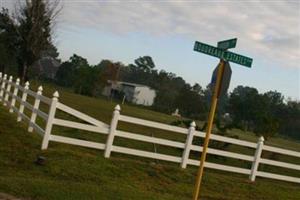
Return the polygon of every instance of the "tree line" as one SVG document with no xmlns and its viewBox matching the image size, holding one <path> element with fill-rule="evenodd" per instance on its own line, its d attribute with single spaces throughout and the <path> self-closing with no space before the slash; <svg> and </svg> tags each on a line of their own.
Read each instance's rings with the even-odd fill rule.
<svg viewBox="0 0 300 200">
<path fill-rule="evenodd" d="M 119 62 L 113 62 L 109 60 L 102 60 L 98 65 L 90 65 L 86 59 L 75 54 L 67 61 L 62 63 L 56 75 L 56 83 L 62 86 L 73 88 L 75 93 L 92 96 L 100 96 L 104 86 L 107 84 L 107 80 L 113 80 L 122 81 L 146 85 L 156 90 L 156 95 L 154 103 L 150 109 L 169 114 L 178 108 L 182 116 L 193 119 L 206 120 L 208 114 L 212 93 L 212 89 L 209 84 L 204 88 L 197 83 L 192 86 L 181 77 L 171 72 L 167 72 L 163 70 L 157 70 L 153 60 L 150 56 L 144 56 L 136 59 L 133 64 L 125 65 Z M 247 131 L 251 131 L 259 135 L 263 135 L 267 138 L 278 134 L 291 137 L 296 139 L 300 139 L 300 103 L 287 99 L 278 91 L 270 91 L 260 94 L 256 88 L 245 86 L 237 86 L 232 92 L 221 98 L 218 107 L 218 113 L 216 117 L 216 121 L 230 128 L 238 128 Z M 229 122 L 225 119 L 227 115 L 230 119 Z"/>
</svg>

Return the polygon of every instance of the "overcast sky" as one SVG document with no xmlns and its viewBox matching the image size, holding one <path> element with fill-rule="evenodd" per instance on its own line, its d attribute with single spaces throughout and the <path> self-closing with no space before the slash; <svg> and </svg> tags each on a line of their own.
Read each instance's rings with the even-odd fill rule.
<svg viewBox="0 0 300 200">
<path fill-rule="evenodd" d="M 204 87 L 209 83 L 213 69 L 218 64 L 218 59 L 202 54 L 193 51 L 193 45 L 196 40 L 215 46 L 218 41 L 238 37 L 237 46 L 231 51 L 254 58 L 253 65 L 251 69 L 235 64 L 231 64 L 233 72 L 230 90 L 239 85 L 246 85 L 258 88 L 260 92 L 275 90 L 282 92 L 285 96 L 300 100 L 300 1 L 233 1 L 161 1 L 138 1 L 62 0 L 63 9 L 60 15 L 55 29 L 56 33 L 54 38 L 62 59 L 66 60 L 74 53 L 87 58 L 90 64 L 96 64 L 103 59 L 110 59 L 114 61 L 120 61 L 126 64 L 131 63 L 139 56 L 148 55 L 152 56 L 157 68 L 176 73 L 192 84 L 198 82 Z M 0 0 L 2 6 L 12 8 L 15 0 Z"/>
</svg>

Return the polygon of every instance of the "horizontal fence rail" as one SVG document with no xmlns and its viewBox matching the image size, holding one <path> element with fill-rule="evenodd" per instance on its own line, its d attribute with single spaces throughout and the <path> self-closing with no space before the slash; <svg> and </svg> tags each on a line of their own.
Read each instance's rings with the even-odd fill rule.
<svg viewBox="0 0 300 200">
<path fill-rule="evenodd" d="M 191 123 L 189 128 L 178 127 L 119 114 L 121 109 L 119 105 L 115 107 L 110 125 L 108 125 L 96 119 L 63 104 L 58 100 L 59 96 L 58 92 L 53 93 L 53 99 L 42 95 L 43 88 L 40 86 L 36 92 L 29 89 L 29 82 L 26 82 L 24 86 L 20 85 L 20 80 L 18 79 L 14 82 L 12 76 L 8 77 L 7 75 L 0 72 L 0 100 L 5 106 L 9 107 L 9 111 L 16 113 L 18 117 L 17 121 L 24 121 L 28 123 L 28 131 L 30 132 L 34 130 L 43 137 L 41 149 L 47 149 L 50 141 L 103 150 L 106 158 L 110 157 L 112 152 L 172 162 L 180 164 L 183 169 L 190 165 L 199 166 L 201 161 L 190 158 L 191 151 L 201 153 L 203 148 L 192 143 L 196 137 L 204 138 L 206 133 L 195 130 L 195 122 Z M 250 142 L 238 139 L 212 134 L 210 139 L 216 141 L 240 146 L 249 148 L 256 152 L 252 155 L 248 155 L 226 151 L 220 149 L 208 148 L 208 154 L 245 161 L 251 164 L 251 169 L 220 164 L 209 162 L 204 162 L 206 168 L 248 175 L 251 181 L 255 181 L 256 177 L 261 177 L 291 182 L 300 183 L 300 177 L 292 177 L 263 171 L 259 171 L 260 164 L 300 171 L 300 165 L 268 159 L 262 157 L 262 151 L 270 152 L 278 154 L 300 158 L 300 152 L 265 145 L 263 137 L 259 138 L 257 143 Z M 181 142 L 169 139 L 162 138 L 134 133 L 118 129 L 118 123 L 119 121 L 181 134 L 186 138 L 185 142 Z M 160 145 L 175 149 L 182 152 L 181 156 L 177 156 L 137 149 L 122 146 L 114 144 L 115 137 L 147 143 Z M 107 137 L 105 143 L 94 142 L 85 140 L 52 134 L 52 130 L 53 126 L 57 126 L 103 134 Z M 69 120 L 57 118 L 56 115 L 57 109 L 73 116 L 84 122 L 77 122 Z M 39 126 L 35 121 L 38 116 L 46 122 L 45 128 Z M 40 111 L 40 102 L 44 103 L 49 106 L 48 112 Z M 28 96 L 35 98 L 32 104 L 28 102 Z M 26 115 L 24 111 L 25 107 L 29 111 L 31 115 Z"/>
<path fill-rule="evenodd" d="M 280 148 L 270 146 L 264 145 L 263 150 L 264 150 L 276 153 L 283 154 L 296 157 L 300 158 L 300 152 L 293 151 Z"/>
<path fill-rule="evenodd" d="M 122 121 L 139 125 L 162 129 L 168 131 L 170 131 L 180 133 L 187 134 L 187 130 L 184 128 L 173 126 L 167 125 L 162 123 L 154 122 L 137 118 L 127 116 L 123 115 L 120 115 L 119 120 Z"/>
</svg>

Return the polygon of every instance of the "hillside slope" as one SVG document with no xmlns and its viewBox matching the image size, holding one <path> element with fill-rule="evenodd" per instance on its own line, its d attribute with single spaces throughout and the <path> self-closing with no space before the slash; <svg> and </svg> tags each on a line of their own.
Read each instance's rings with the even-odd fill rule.
<svg viewBox="0 0 300 200">
<path fill-rule="evenodd" d="M 180 169 L 178 165 L 116 154 L 109 159 L 103 159 L 103 152 L 64 144 L 51 143 L 47 151 L 40 151 L 41 138 L 35 133 L 28 133 L 25 124 L 16 122 L 16 115 L 8 113 L 7 109 L 0 105 L 0 192 L 8 193 L 20 197 L 32 199 L 117 199 L 130 199 L 134 200 L 149 199 L 173 200 L 178 199 L 191 199 L 196 171 L 196 167 L 189 167 L 185 170 Z M 203 200 L 236 200 L 295 200 L 300 198 L 300 185 L 265 179 L 259 179 L 254 183 L 249 183 L 246 176 L 210 170 L 206 170 L 202 194 Z M 83 97 L 66 92 L 61 99 L 67 101 L 70 94 L 69 101 L 74 103 L 73 107 L 80 106 L 80 102 L 90 109 L 84 109 L 94 115 L 102 111 L 93 109 L 91 103 L 101 102 L 91 98 Z M 38 155 L 43 155 L 48 159 L 43 167 L 34 163 Z M 141 109 L 137 109 L 136 115 L 146 115 L 148 111 L 143 113 Z M 73 101 L 75 96 L 78 101 Z M 124 112 L 130 107 L 125 107 Z M 93 106 L 102 106 L 96 104 Z"/>
</svg>

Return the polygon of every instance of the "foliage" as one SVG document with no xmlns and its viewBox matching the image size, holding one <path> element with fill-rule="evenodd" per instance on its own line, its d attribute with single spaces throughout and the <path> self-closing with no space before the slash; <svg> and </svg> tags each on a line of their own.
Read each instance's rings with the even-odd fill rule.
<svg viewBox="0 0 300 200">
<path fill-rule="evenodd" d="M 121 64 L 119 63 L 114 63 L 108 60 L 101 61 L 98 65 L 94 66 L 89 65 L 88 61 L 84 58 L 75 54 L 69 58 L 69 60 L 62 63 L 58 70 L 56 74 L 55 80 L 58 85 L 66 87 L 72 87 L 75 93 L 91 96 L 98 96 L 101 94 L 102 90 L 107 83 L 108 80 L 114 80 L 118 79 L 118 75 Z"/>
<path fill-rule="evenodd" d="M 140 57 L 134 61 L 134 64 L 130 64 L 126 66 L 121 63 L 108 60 L 103 60 L 98 64 L 94 66 L 89 65 L 86 59 L 74 54 L 70 59 L 61 65 L 56 75 L 56 81 L 59 85 L 72 88 L 77 93 L 92 96 L 99 96 L 106 85 L 108 80 L 115 81 L 123 81 L 146 85 L 156 90 L 156 96 L 152 109 L 170 114 L 176 109 L 179 109 L 179 113 L 184 117 L 206 121 L 210 105 L 213 88 L 209 84 L 205 89 L 196 83 L 192 86 L 186 82 L 183 78 L 177 76 L 173 73 L 167 72 L 163 70 L 156 70 L 154 62 L 150 56 L 146 56 Z M 238 128 L 247 131 L 253 131 L 258 135 L 262 135 L 267 139 L 279 134 L 299 139 L 300 126 L 299 124 L 300 114 L 299 103 L 290 101 L 285 104 L 283 95 L 276 91 L 271 91 L 261 94 L 255 88 L 244 86 L 237 86 L 231 93 L 220 98 L 218 102 L 218 107 L 217 114 L 215 119 L 217 128 L 222 133 L 226 133 L 227 129 Z M 226 121 L 225 116 L 230 119 Z"/>
<path fill-rule="evenodd" d="M 15 47 L 16 46 L 18 42 L 18 38 L 16 36 L 14 24 L 13 19 L 10 17 L 8 9 L 5 9 L 3 7 L 0 13 L 0 59 L 1 61 L 0 66 L 0 70 L 5 73 L 8 73 L 15 74 L 14 70 L 11 69 L 13 68 L 8 68 L 5 66 L 16 66 L 16 62 Z"/>
<path fill-rule="evenodd" d="M 149 56 L 142 56 L 144 57 L 140 57 L 137 59 L 135 61 L 136 66 L 141 70 L 145 72 L 151 72 L 155 67 L 155 65 L 151 57 Z"/>
<path fill-rule="evenodd" d="M 154 102 L 153 109 L 163 112 L 168 113 L 172 113 L 177 107 L 180 111 L 180 113 L 187 117 L 202 119 L 206 117 L 207 107 L 203 104 L 205 97 L 204 92 L 199 84 L 192 86 L 185 82 L 183 78 L 177 76 L 173 73 L 167 72 L 163 70 L 159 71 L 155 70 L 155 64 L 150 56 L 144 56 L 135 60 L 135 64 L 131 64 L 127 66 L 122 67 L 121 70 L 120 80 L 134 83 L 143 84 L 151 87 L 156 90 L 156 97 Z"/>
<path fill-rule="evenodd" d="M 5 42 L 4 46 L 5 50 L 9 49 L 7 53 L 9 55 L 12 50 L 14 53 L 16 62 L 18 66 L 18 74 L 23 81 L 29 79 L 28 75 L 30 67 L 32 66 L 34 62 L 41 58 L 43 54 L 53 48 L 52 40 L 51 35 L 52 34 L 51 30 L 55 16 L 57 15 L 57 9 L 58 1 L 42 0 L 32 0 L 19 4 L 16 15 L 9 15 L 8 10 L 2 9 L 0 16 L 0 36 L 6 39 L 2 40 Z"/>
<path fill-rule="evenodd" d="M 284 136 L 291 137 L 300 141 L 300 102 L 293 101 L 289 101 L 281 107 L 278 111 L 278 116 L 280 116 L 279 121 L 279 134 L 283 135 Z"/>
<path fill-rule="evenodd" d="M 253 131 L 258 135 L 263 135 L 266 139 L 273 136 L 277 133 L 288 136 L 292 136 L 296 139 L 300 139 L 299 129 L 300 109 L 299 103 L 290 101 L 284 104 L 284 98 L 280 92 L 274 91 L 270 91 L 263 94 L 259 94 L 257 90 L 254 88 L 239 86 L 233 90 L 230 96 L 229 101 L 228 111 L 233 119 L 233 126 L 240 128 L 246 131 L 248 130 Z"/>
</svg>

